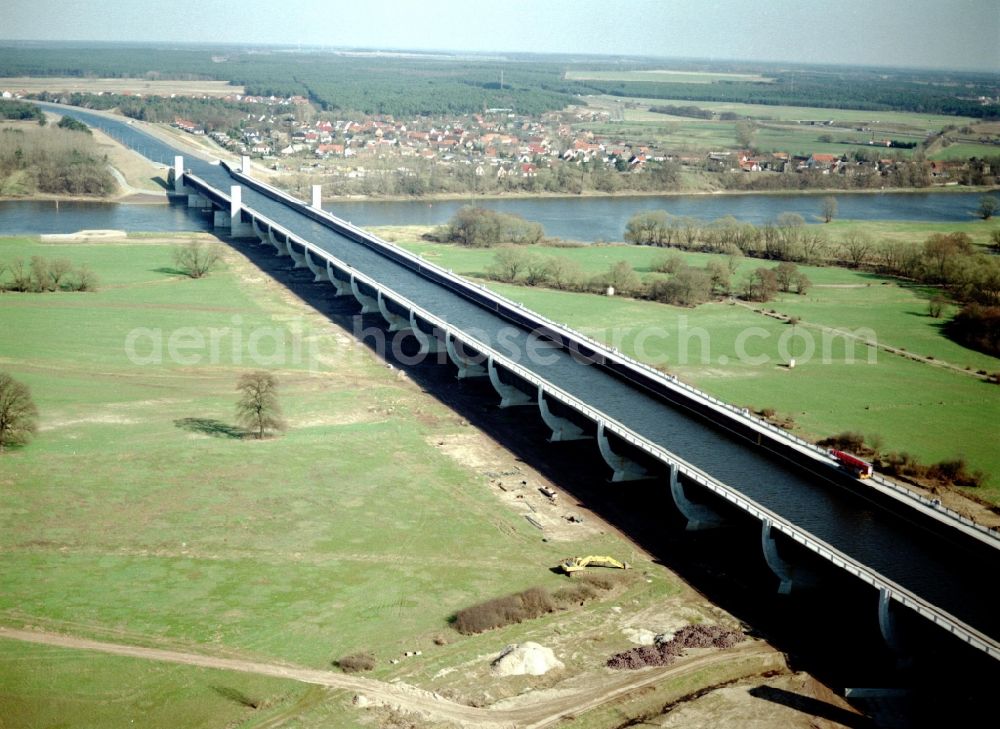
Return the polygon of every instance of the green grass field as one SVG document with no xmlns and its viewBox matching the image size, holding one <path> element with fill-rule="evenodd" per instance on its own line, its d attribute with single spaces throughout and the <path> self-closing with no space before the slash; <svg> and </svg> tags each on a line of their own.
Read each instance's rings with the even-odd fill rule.
<svg viewBox="0 0 1000 729">
<path fill-rule="evenodd" d="M 883 436 L 887 450 L 906 450 L 929 462 L 963 454 L 972 466 L 992 474 L 989 488 L 979 490 L 980 495 L 1000 502 L 1000 453 L 982 431 L 1000 418 L 1000 390 L 969 376 L 880 351 L 874 364 L 868 364 L 869 349 L 861 345 L 847 346 L 843 338 L 827 336 L 828 361 L 824 363 L 822 326 L 849 331 L 870 328 L 879 342 L 968 369 L 1000 370 L 1000 360 L 957 345 L 940 334 L 941 321 L 927 316 L 928 288 L 905 285 L 867 273 L 832 267 L 801 267 L 815 284 L 806 296 L 782 295 L 765 307 L 803 318 L 795 339 L 787 342 L 784 351 L 799 358 L 799 366 L 789 371 L 779 341 L 792 336 L 789 325 L 734 304 L 709 303 L 690 310 L 642 301 L 490 283 L 491 287 L 533 309 L 669 371 L 727 401 L 757 408 L 769 407 L 794 418 L 797 431 L 813 439 L 848 429 Z M 666 250 L 637 246 L 613 245 L 532 250 L 576 260 L 587 274 L 597 273 L 624 259 L 642 275 L 649 275 L 651 261 L 667 254 Z M 407 247 L 444 266 L 468 276 L 481 276 L 494 255 L 492 251 L 424 243 L 406 243 Z M 713 255 L 675 252 L 692 265 L 702 266 Z M 742 259 L 734 281 L 747 269 L 774 265 L 755 259 Z M 814 356 L 803 365 L 806 332 L 817 350 Z M 747 339 L 743 358 L 736 344 L 750 330 L 757 334 Z M 845 221 L 836 226 L 840 234 L 855 224 Z M 746 360 L 764 355 L 768 361 L 753 365 Z M 905 225 L 900 235 L 917 235 Z M 391 232 L 405 243 L 401 230 Z"/>
<path fill-rule="evenodd" d="M 883 125 L 924 130 L 938 129 L 947 125 L 962 125 L 976 122 L 971 118 L 913 112 L 899 112 L 752 104 L 728 102 L 692 101 L 663 99 L 646 99 L 627 97 L 595 96 L 587 98 L 588 105 L 614 107 L 632 100 L 645 107 L 661 105 L 695 105 L 718 113 L 732 112 L 743 116 L 766 120 L 787 121 L 814 120 L 819 121 L 832 120 L 837 122 L 862 123 L 868 126 Z M 627 109 L 625 115 L 628 122 L 632 115 L 650 114 L 647 109 Z"/>
<path fill-rule="evenodd" d="M 153 240 L 92 244 L 41 244 L 24 239 L 2 239 L 0 260 L 37 255 L 89 263 L 103 282 L 98 293 L 3 294 L 0 309 L 0 368 L 30 385 L 41 415 L 35 441 L 0 458 L 0 623 L 18 628 L 29 626 L 104 640 L 330 668 L 331 659 L 369 649 L 380 659 L 375 677 L 428 681 L 437 668 L 469 661 L 529 633 L 543 640 L 558 623 L 566 640 L 588 618 L 560 616 L 474 638 L 458 639 L 446 626 L 452 612 L 477 600 L 537 585 L 557 587 L 565 583 L 548 569 L 569 553 L 610 553 L 637 560 L 622 540 L 597 534 L 567 543 L 545 543 L 525 519 L 496 501 L 482 473 L 432 445 L 440 439 L 470 435 L 458 416 L 377 360 L 232 252 L 224 268 L 197 282 L 170 271 L 170 246 Z M 264 717 L 212 688 L 218 685 L 256 696 L 274 708 L 302 706 L 297 726 L 352 726 L 352 715 L 342 700 L 322 701 L 302 685 L 46 649 L 0 640 L 0 691 L 3 728 L 49 725 L 130 726 L 122 718 L 141 708 L 144 726 L 230 726 Z M 278 439 L 255 441 L 231 437 L 237 376 L 258 366 L 252 358 L 254 332 L 271 333 L 255 343 L 280 380 L 289 431 Z M 138 364 L 126 354 L 125 341 L 138 328 L 188 334 L 180 355 L 196 361 Z M 624 598 L 639 606 L 678 593 L 681 584 L 656 568 Z M 427 657 L 394 667 L 387 658 L 421 648 Z M 610 614 L 606 603 L 583 610 L 593 624 Z M 219 341 L 218 352 L 192 346 L 196 334 Z M 615 631 L 595 645 L 617 651 L 624 640 Z M 154 351 L 148 334 L 135 353 L 147 360 Z M 308 356 L 296 359 L 292 342 L 296 331 Z M 450 645 L 437 649 L 430 638 L 449 633 Z"/>
<path fill-rule="evenodd" d="M 283 716 L 299 716 L 327 698 L 319 687 L 244 674 L 100 655 L 62 648 L 3 641 L 0 645 L 0 705 L 3 711 L 0 727 L 47 727 L 70 726 L 103 727 L 132 726 L 197 727 L 244 726 L 279 720 Z"/>
<path fill-rule="evenodd" d="M 967 160 L 973 157 L 995 157 L 1000 156 L 1000 146 L 991 144 L 982 144 L 961 142 L 953 144 L 935 151 L 929 155 L 930 159 L 935 160 L 955 160 L 962 161 Z"/>
<path fill-rule="evenodd" d="M 583 129 L 614 138 L 627 138 L 666 147 L 672 150 L 703 153 L 739 147 L 735 122 L 712 120 L 698 120 L 649 112 L 634 117 L 628 115 L 625 122 L 592 122 L 579 125 Z M 825 127 L 770 122 L 759 127 L 754 138 L 754 147 L 762 153 L 783 151 L 795 155 L 822 153 L 842 155 L 859 148 L 872 149 L 867 143 L 870 134 Z M 921 141 L 922 135 L 904 132 L 886 131 L 880 134 L 904 141 Z M 901 149 L 886 150 L 882 149 L 887 153 L 910 155 L 913 150 Z M 829 135 L 833 141 L 820 141 L 819 136 Z"/>
</svg>

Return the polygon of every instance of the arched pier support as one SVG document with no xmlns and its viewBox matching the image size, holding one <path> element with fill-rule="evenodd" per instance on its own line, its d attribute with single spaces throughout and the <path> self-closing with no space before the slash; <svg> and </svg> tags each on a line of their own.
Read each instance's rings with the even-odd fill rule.
<svg viewBox="0 0 1000 729">
<path fill-rule="evenodd" d="M 421 330 L 416 320 L 416 316 L 415 312 L 411 310 L 409 319 L 410 323 L 410 328 L 420 345 L 420 354 L 425 355 L 427 354 L 440 352 L 442 346 L 439 337 L 434 334 L 428 334 Z"/>
<path fill-rule="evenodd" d="M 772 533 L 772 522 L 765 518 L 762 522 L 762 547 L 766 563 L 770 569 L 780 581 L 778 594 L 789 594 L 793 589 L 797 590 L 814 587 L 818 584 L 818 577 L 806 569 L 793 563 L 780 555 L 777 549 L 777 545 Z"/>
<path fill-rule="evenodd" d="M 720 527 L 724 525 L 725 521 L 723 517 L 707 505 L 694 503 L 687 498 L 684 488 L 678 477 L 678 468 L 676 463 L 670 463 L 669 486 L 672 499 L 677 509 L 687 521 L 686 530 L 691 531 L 696 531 Z"/>
<path fill-rule="evenodd" d="M 351 289 L 356 299 L 362 305 L 361 314 L 374 313 L 379 313 L 379 308 L 378 303 L 376 299 L 365 294 L 360 291 L 355 275 L 351 273 Z"/>
<path fill-rule="evenodd" d="M 288 255 L 293 259 L 293 268 L 297 269 L 307 267 L 304 258 L 305 249 L 303 249 L 303 253 L 299 253 L 295 249 L 290 236 L 286 236 L 285 241 L 285 245 Z"/>
<path fill-rule="evenodd" d="M 612 482 L 619 482 L 644 479 L 649 477 L 648 471 L 640 464 L 626 457 L 615 452 L 611 447 L 610 442 L 605 432 L 605 426 L 603 421 L 599 421 L 597 427 L 597 440 L 600 452 L 605 461 L 613 469 Z"/>
<path fill-rule="evenodd" d="M 344 296 L 352 294 L 349 281 L 346 281 L 337 277 L 334 268 L 329 260 L 326 261 L 326 271 L 328 280 L 334 287 L 335 291 L 334 296 Z"/>
<path fill-rule="evenodd" d="M 496 391 L 501 397 L 500 408 L 504 408 L 521 405 L 528 405 L 532 403 L 531 396 L 514 386 L 503 383 L 500 377 L 492 356 L 488 358 L 488 372 L 490 380 Z"/>
<path fill-rule="evenodd" d="M 486 368 L 480 363 L 469 360 L 459 352 L 452 335 L 448 333 L 445 338 L 447 352 L 451 361 L 455 364 L 458 369 L 457 378 L 462 379 L 487 376 Z"/>
<path fill-rule="evenodd" d="M 314 263 L 311 257 L 309 250 L 307 248 L 303 250 L 303 257 L 307 267 L 313 273 L 314 277 L 313 281 L 315 282 L 326 281 L 326 276 L 325 271 L 319 266 Z"/>
<path fill-rule="evenodd" d="M 407 319 L 389 310 L 384 300 L 383 293 L 379 290 L 377 296 L 377 304 L 379 312 L 389 325 L 389 331 L 393 332 L 410 329 L 410 325 Z"/>
<path fill-rule="evenodd" d="M 879 628 L 885 642 L 896 656 L 897 663 L 901 668 L 910 665 L 912 659 L 907 648 L 907 644 L 894 613 L 890 589 L 882 586 L 879 590 L 878 618 Z"/>
<path fill-rule="evenodd" d="M 252 222 L 253 228 L 259 243 L 268 243 L 270 242 L 267 231 L 262 228 L 259 220 L 255 217 Z"/>
<path fill-rule="evenodd" d="M 544 386 L 539 385 L 537 399 L 542 419 L 552 432 L 549 442 L 558 442 L 588 439 L 592 437 L 584 433 L 582 428 L 568 419 L 556 415 L 550 410 L 545 398 Z"/>
<path fill-rule="evenodd" d="M 268 237 L 270 242 L 275 248 L 277 256 L 281 257 L 289 255 L 284 244 L 279 241 L 273 231 L 273 229 L 269 224 L 268 229 Z"/>
</svg>

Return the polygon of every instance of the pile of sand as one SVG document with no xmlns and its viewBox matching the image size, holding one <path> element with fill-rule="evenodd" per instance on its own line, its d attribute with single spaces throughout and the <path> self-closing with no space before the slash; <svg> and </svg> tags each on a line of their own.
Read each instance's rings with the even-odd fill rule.
<svg viewBox="0 0 1000 729">
<path fill-rule="evenodd" d="M 563 663 L 556 659 L 552 650 L 533 642 L 527 642 L 520 644 L 507 646 L 492 663 L 492 672 L 498 676 L 525 675 L 542 675 L 553 669 L 560 669 L 564 667 Z"/>
</svg>

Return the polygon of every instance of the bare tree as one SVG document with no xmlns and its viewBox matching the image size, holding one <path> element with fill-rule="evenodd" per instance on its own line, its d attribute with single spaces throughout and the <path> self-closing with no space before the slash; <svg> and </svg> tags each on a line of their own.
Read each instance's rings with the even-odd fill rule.
<svg viewBox="0 0 1000 729">
<path fill-rule="evenodd" d="M 762 267 L 759 267 L 752 272 L 746 275 L 742 283 L 743 296 L 747 301 L 767 302 L 775 296 L 779 289 L 777 277 L 773 270 Z"/>
<path fill-rule="evenodd" d="M 807 263 L 815 262 L 821 258 L 827 246 L 827 239 L 823 231 L 805 231 L 800 239 L 802 256 L 802 260 Z"/>
<path fill-rule="evenodd" d="M 529 286 L 545 285 L 551 280 L 553 259 L 543 256 L 533 254 L 528 257 L 525 268 L 525 283 Z"/>
<path fill-rule="evenodd" d="M 198 240 L 193 240 L 182 246 L 173 249 L 173 258 L 175 266 L 189 277 L 197 279 L 207 275 L 218 263 L 220 259 L 220 253 L 216 245 L 208 245 Z"/>
<path fill-rule="evenodd" d="M 8 374 L 0 371 L 0 453 L 2 453 L 7 445 L 25 443 L 37 429 L 37 423 L 38 411 L 31 397 L 29 388 L 24 384 L 15 380 Z"/>
<path fill-rule="evenodd" d="M 827 196 L 822 199 L 821 206 L 821 212 L 824 222 L 827 223 L 831 222 L 837 212 L 837 208 L 838 206 L 836 198 L 832 196 Z"/>
<path fill-rule="evenodd" d="M 581 265 L 574 260 L 560 256 L 556 256 L 550 259 L 550 282 L 553 287 L 559 289 L 571 289 L 577 287 L 584 278 L 584 274 Z"/>
<path fill-rule="evenodd" d="M 865 259 L 873 246 L 873 242 L 870 236 L 866 233 L 859 231 L 851 231 L 845 237 L 842 243 L 843 250 L 848 260 L 853 268 L 858 268 Z"/>
<path fill-rule="evenodd" d="M 798 267 L 793 263 L 785 261 L 777 265 L 773 270 L 780 290 L 784 292 L 789 292 L 798 275 Z"/>
<path fill-rule="evenodd" d="M 48 271 L 53 287 L 57 289 L 60 288 L 62 282 L 65 277 L 72 272 L 73 266 L 71 262 L 63 257 L 50 262 Z"/>
<path fill-rule="evenodd" d="M 236 389 L 241 393 L 236 408 L 236 417 L 240 425 L 253 432 L 258 440 L 263 438 L 267 430 L 283 431 L 286 426 L 277 397 L 278 380 L 274 375 L 266 371 L 256 371 L 244 374 L 240 377 Z"/>
<path fill-rule="evenodd" d="M 984 220 L 989 220 L 997 210 L 999 205 L 996 199 L 989 195 L 983 195 L 980 201 L 979 207 L 977 211 L 978 215 Z"/>
<path fill-rule="evenodd" d="M 37 292 L 42 292 L 54 290 L 49 271 L 50 269 L 49 262 L 45 259 L 39 256 L 33 256 L 30 260 L 31 290 Z"/>
<path fill-rule="evenodd" d="M 68 286 L 72 290 L 84 292 L 97 290 L 98 284 L 98 278 L 88 266 L 84 265 L 75 271 L 75 277 Z"/>
<path fill-rule="evenodd" d="M 945 297 L 938 294 L 932 297 L 928 302 L 928 312 L 929 316 L 936 319 L 941 317 L 947 300 Z"/>
<path fill-rule="evenodd" d="M 526 268 L 531 257 L 530 253 L 521 248 L 506 245 L 495 254 L 493 263 L 487 267 L 487 274 L 499 281 L 514 282 Z"/>
<path fill-rule="evenodd" d="M 626 261 L 619 261 L 609 267 L 607 272 L 598 276 L 601 285 L 614 288 L 617 293 L 624 294 L 629 294 L 634 292 L 641 286 L 641 281 L 631 265 Z"/>
<path fill-rule="evenodd" d="M 757 129 L 756 124 L 747 120 L 738 122 L 735 126 L 735 130 L 737 141 L 741 147 L 748 149 L 752 149 L 755 144 Z"/>
<path fill-rule="evenodd" d="M 12 291 L 19 292 L 26 292 L 30 290 L 31 286 L 31 274 L 23 259 L 18 258 L 11 261 L 6 265 L 11 275 L 11 282 L 8 288 Z"/>
</svg>

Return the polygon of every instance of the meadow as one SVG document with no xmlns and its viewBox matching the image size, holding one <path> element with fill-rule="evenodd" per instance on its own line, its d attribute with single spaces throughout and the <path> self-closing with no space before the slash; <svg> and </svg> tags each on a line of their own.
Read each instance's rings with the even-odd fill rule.
<svg viewBox="0 0 1000 729">
<path fill-rule="evenodd" d="M 867 110 L 811 107 L 805 106 L 772 105 L 714 101 L 606 96 L 586 96 L 589 106 L 611 108 L 631 102 L 630 107 L 625 109 L 625 119 L 647 120 L 664 116 L 649 111 L 649 106 L 668 105 L 695 105 L 719 114 L 729 112 L 745 117 L 767 121 L 831 121 L 845 123 L 863 123 L 868 126 L 877 125 L 890 125 L 928 131 L 948 125 L 962 125 L 976 122 L 968 117 L 905 111 Z"/>
<path fill-rule="evenodd" d="M 245 93 L 244 88 L 224 81 L 214 80 L 182 80 L 178 79 L 164 80 L 141 78 L 61 77 L 40 77 L 21 76 L 0 78 L 0 90 L 32 94 L 46 91 L 54 93 L 124 93 L 169 96 L 173 94 L 185 96 L 225 96 Z"/>
<path fill-rule="evenodd" d="M 378 656 L 377 678 L 431 683 L 442 668 L 475 660 L 527 635 L 547 642 L 557 624 L 564 642 L 591 632 L 601 637 L 573 663 L 581 672 L 624 644 L 620 632 L 604 630 L 614 615 L 606 603 L 471 638 L 459 638 L 447 627 L 450 614 L 471 603 L 536 585 L 558 587 L 565 581 L 548 569 L 570 553 L 618 553 L 649 574 L 627 593 L 634 609 L 683 592 L 678 579 L 651 565 L 618 537 L 589 529 L 570 542 L 545 542 L 522 516 L 500 505 L 483 472 L 433 444 L 456 438 L 481 438 L 462 419 L 231 251 L 222 269 L 195 281 L 173 271 L 169 247 L 178 241 L 161 237 L 114 242 L 42 244 L 30 239 L 0 239 L 0 260 L 38 255 L 88 264 L 101 279 L 97 293 L 3 294 L 0 312 L 0 368 L 30 386 L 41 416 L 35 440 L 0 456 L 0 624 L 132 644 L 329 669 L 339 656 L 365 650 Z M 0 638 L 0 688 L 4 727 L 36 726 L 71 719 L 80 725 L 125 726 L 137 715 L 147 727 L 245 725 L 288 713 L 305 726 L 354 726 L 348 697 L 287 682 L 25 645 Z M 281 438 L 245 440 L 234 422 L 235 382 L 241 373 L 262 366 L 278 375 L 288 430 Z M 470 690 L 461 672 L 437 682 L 459 693 Z M 387 659 L 417 647 L 427 655 L 394 667 Z M 447 634 L 447 647 L 432 641 Z"/>
<path fill-rule="evenodd" d="M 688 309 L 645 301 L 492 283 L 493 289 L 557 321 L 562 322 L 670 372 L 720 398 L 756 409 L 771 408 L 795 421 L 794 431 L 813 440 L 850 429 L 883 438 L 885 450 L 908 451 L 927 463 L 961 455 L 974 467 L 990 474 L 989 486 L 976 493 L 994 502 L 1000 501 L 1000 455 L 989 438 L 981 437 L 988 425 L 1000 419 L 1000 391 L 965 371 L 1000 371 L 1000 360 L 960 346 L 941 334 L 943 320 L 929 317 L 926 304 L 935 291 L 861 271 L 832 267 L 800 266 L 813 283 L 807 295 L 784 294 L 760 308 L 802 318 L 794 333 L 789 324 L 737 303 L 714 302 Z M 641 276 L 653 276 L 652 262 L 670 253 L 697 267 L 726 257 L 627 245 L 605 245 L 573 248 L 531 248 L 536 253 L 573 259 L 590 276 L 604 271 L 618 261 L 627 261 Z M 418 242 L 398 228 L 383 233 L 432 261 L 470 277 L 484 277 L 494 251 Z M 879 343 L 955 366 L 953 370 L 870 348 L 822 332 L 826 328 L 849 332 L 871 331 Z M 733 281 L 751 269 L 775 264 L 753 259 L 740 259 Z M 834 239 L 857 225 L 843 220 L 833 230 Z M 902 239 L 927 237 L 905 227 L 898 232 Z M 816 348 L 815 354 L 803 363 L 808 338 Z M 744 357 L 737 343 L 752 330 L 757 335 L 745 341 Z M 793 370 L 785 366 L 789 355 L 797 356 L 798 364 Z M 749 361 L 764 356 L 763 364 Z M 824 341 L 830 356 L 823 357 Z"/>
</svg>

